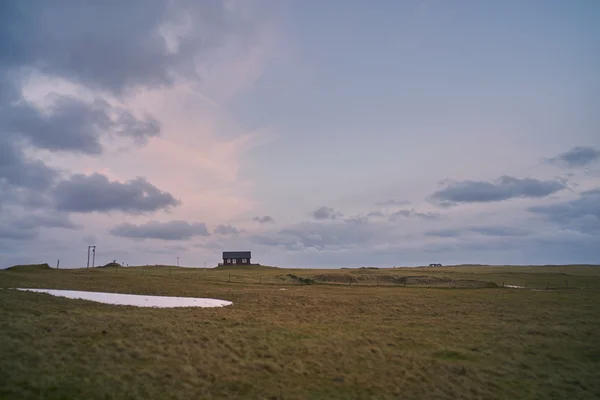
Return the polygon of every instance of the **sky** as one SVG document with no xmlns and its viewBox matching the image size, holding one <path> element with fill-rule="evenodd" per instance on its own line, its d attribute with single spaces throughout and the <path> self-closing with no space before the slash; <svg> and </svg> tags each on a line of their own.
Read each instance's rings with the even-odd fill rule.
<svg viewBox="0 0 600 400">
<path fill-rule="evenodd" d="M 0 268 L 27 263 L 59 263 L 62 268 L 86 267 L 88 245 L 96 245 L 96 266 L 115 260 L 128 265 L 173 264 L 188 266 L 216 266 L 223 251 L 252 250 L 253 262 L 284 267 L 319 268 L 422 265 L 431 263 L 532 264 L 600 263 L 600 73 L 600 3 L 594 0 L 503 2 L 406 0 L 402 1 L 182 0 L 26 1 L 0 1 Z"/>
</svg>

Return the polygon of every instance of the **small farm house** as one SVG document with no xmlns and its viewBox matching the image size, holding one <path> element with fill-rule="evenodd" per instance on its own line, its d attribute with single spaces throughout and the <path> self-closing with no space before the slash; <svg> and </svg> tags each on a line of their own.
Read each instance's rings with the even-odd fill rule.
<svg viewBox="0 0 600 400">
<path fill-rule="evenodd" d="M 229 252 L 223 252 L 223 265 L 240 264 L 251 264 L 251 251 L 231 251 Z"/>
</svg>

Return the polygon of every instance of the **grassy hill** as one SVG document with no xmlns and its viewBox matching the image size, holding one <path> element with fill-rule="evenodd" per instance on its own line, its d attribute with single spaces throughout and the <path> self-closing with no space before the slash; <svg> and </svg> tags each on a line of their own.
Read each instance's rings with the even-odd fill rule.
<svg viewBox="0 0 600 400">
<path fill-rule="evenodd" d="M 46 263 L 42 264 L 36 264 L 18 265 L 12 266 L 6 269 L 6 271 L 17 272 L 41 272 L 53 269 Z"/>
</svg>

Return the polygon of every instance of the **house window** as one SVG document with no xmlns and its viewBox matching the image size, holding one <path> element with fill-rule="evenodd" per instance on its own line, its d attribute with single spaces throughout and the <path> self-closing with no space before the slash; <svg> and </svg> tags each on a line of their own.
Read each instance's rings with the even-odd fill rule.
<svg viewBox="0 0 600 400">
<path fill-rule="evenodd" d="M 231 259 L 227 259 L 227 263 L 231 263 Z"/>
<path fill-rule="evenodd" d="M 242 259 L 242 263 L 245 263 L 243 264 L 247 263 L 247 259 Z"/>
<path fill-rule="evenodd" d="M 233 263 L 236 264 L 237 264 L 237 259 L 233 259 Z"/>
</svg>

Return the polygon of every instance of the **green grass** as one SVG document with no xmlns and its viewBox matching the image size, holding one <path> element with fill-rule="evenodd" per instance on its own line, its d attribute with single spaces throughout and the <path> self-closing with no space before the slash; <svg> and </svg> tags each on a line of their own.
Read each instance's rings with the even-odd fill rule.
<svg viewBox="0 0 600 400">
<path fill-rule="evenodd" d="M 222 270 L 157 266 L 68 270 L 28 268 L 0 271 L 0 370 L 0 399 L 187 399 L 220 398 L 279 399 L 429 399 L 433 398 L 496 399 L 594 399 L 600 396 L 600 268 L 589 266 L 501 267 L 472 266 L 425 268 L 310 270 L 265 268 Z M 7 289 L 17 287 L 93 290 L 123 293 L 209 297 L 234 301 L 233 306 L 218 308 L 149 309 L 106 305 Z M 480 282 L 521 285 L 551 290 L 502 289 L 450 283 Z M 287 274 L 309 279 L 325 274 L 332 282 L 305 285 Z"/>
<path fill-rule="evenodd" d="M 30 264 L 26 265 L 15 265 L 8 268 L 7 267 L 7 271 L 16 272 L 34 272 L 38 271 L 49 270 L 51 269 L 49 265 L 47 264 Z"/>
</svg>

